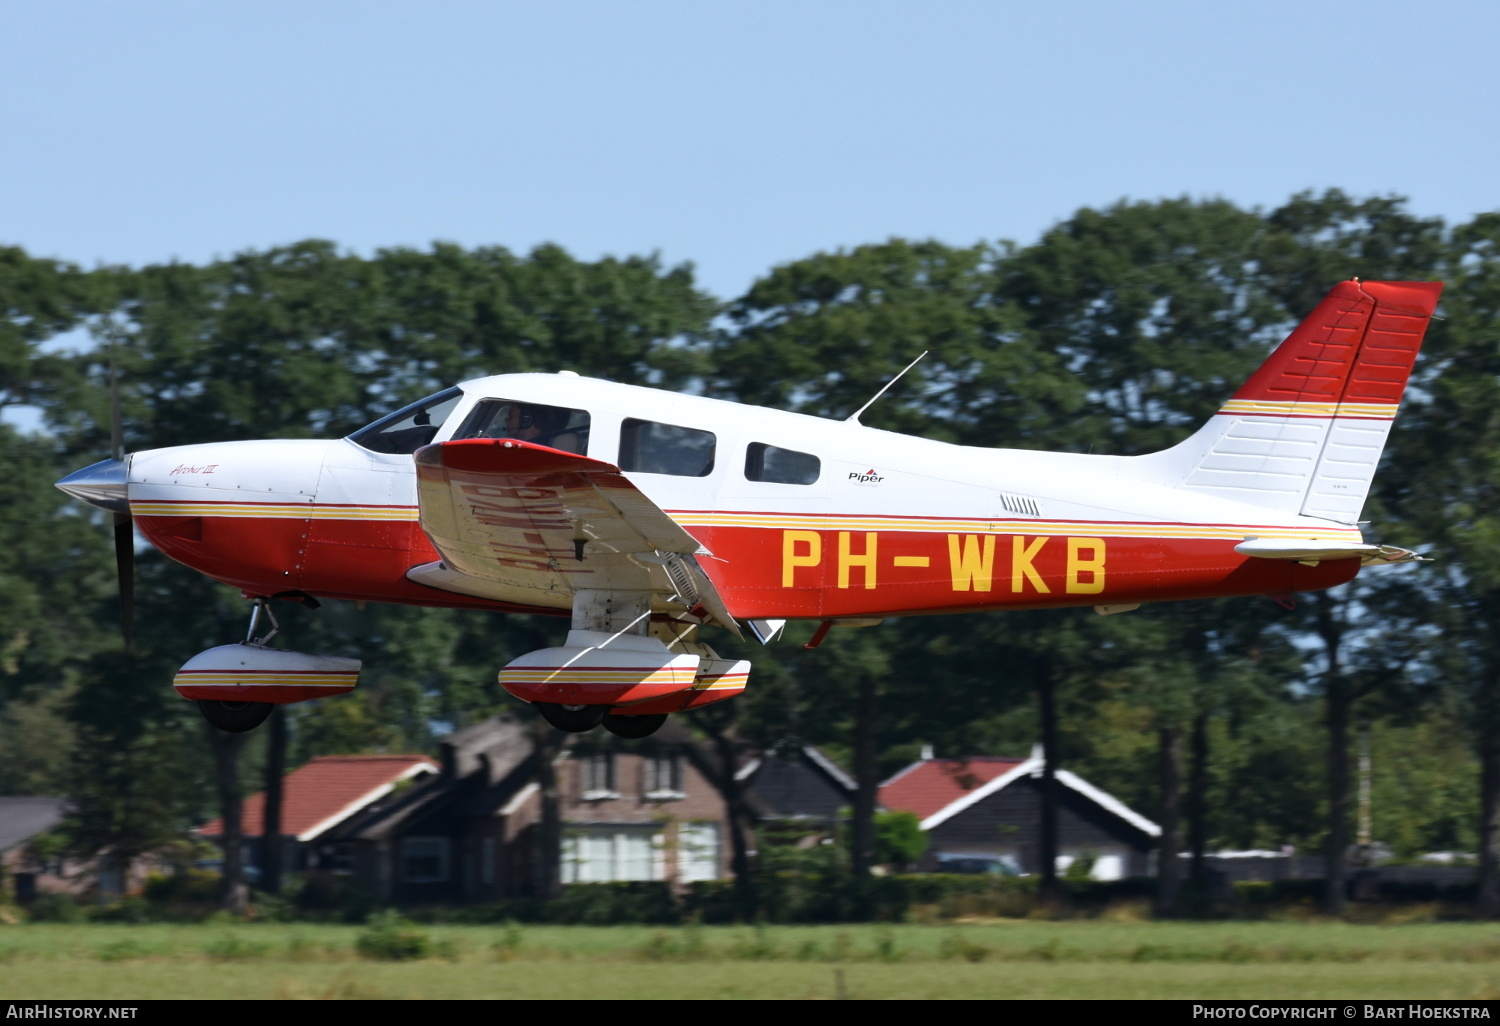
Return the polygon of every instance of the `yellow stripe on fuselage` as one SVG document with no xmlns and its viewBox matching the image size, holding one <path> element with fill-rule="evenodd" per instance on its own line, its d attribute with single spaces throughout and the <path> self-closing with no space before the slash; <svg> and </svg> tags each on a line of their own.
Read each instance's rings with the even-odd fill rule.
<svg viewBox="0 0 1500 1026">
<path fill-rule="evenodd" d="M 420 517 L 416 507 L 338 506 L 310 504 L 268 504 L 213 502 L 167 502 L 144 501 L 131 503 L 132 514 L 140 516 L 246 517 L 284 519 L 415 521 Z"/>
<path fill-rule="evenodd" d="M 179 673 L 174 678 L 174 686 L 288 686 L 353 687 L 357 680 L 357 674 L 290 674 L 258 673 L 251 671 L 243 673 L 211 673 L 195 672 Z"/>
<path fill-rule="evenodd" d="M 879 531 L 921 533 L 973 533 L 1145 538 L 1171 538 L 1244 541 L 1247 537 L 1348 542 L 1362 539 L 1358 528 L 1325 528 L 1314 534 L 1305 528 L 1238 525 L 1208 525 L 999 519 L 989 520 L 851 516 L 798 516 L 779 514 L 727 513 L 705 511 L 673 511 L 671 517 L 684 527 L 728 527 L 794 530 L 851 531 Z"/>
</svg>

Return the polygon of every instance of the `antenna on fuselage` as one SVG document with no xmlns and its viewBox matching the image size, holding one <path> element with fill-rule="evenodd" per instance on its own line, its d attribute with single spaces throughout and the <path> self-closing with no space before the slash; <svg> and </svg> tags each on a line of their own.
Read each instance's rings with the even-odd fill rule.
<svg viewBox="0 0 1500 1026">
<path fill-rule="evenodd" d="M 846 423 L 860 424 L 859 417 L 883 395 L 891 387 L 927 355 L 929 351 L 924 351 L 887 383 L 866 403 L 858 410 L 845 419 Z"/>
</svg>

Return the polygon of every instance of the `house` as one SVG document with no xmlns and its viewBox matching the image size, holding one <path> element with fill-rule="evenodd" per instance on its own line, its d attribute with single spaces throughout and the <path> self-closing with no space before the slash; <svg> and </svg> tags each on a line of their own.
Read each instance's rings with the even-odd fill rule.
<svg viewBox="0 0 1500 1026">
<path fill-rule="evenodd" d="M 507 717 L 497 717 L 456 733 L 443 741 L 442 771 L 436 778 L 379 808 L 351 817 L 328 836 L 349 868 L 390 901 L 402 902 L 478 902 L 536 894 L 543 808 L 536 749 L 529 727 Z M 726 876 L 728 859 L 727 817 L 723 801 L 712 784 L 709 755 L 682 726 L 671 722 L 648 738 L 630 742 L 607 734 L 572 737 L 555 762 L 562 847 L 562 882 L 657 881 L 679 885 Z"/>
<path fill-rule="evenodd" d="M 918 816 L 930 842 L 922 868 L 933 871 L 943 864 L 1002 865 L 1021 873 L 1036 873 L 1039 867 L 1042 758 L 1038 749 L 1027 759 L 976 757 L 964 759 L 923 759 L 902 770 L 879 787 L 879 803 L 889 810 L 907 810 Z M 1078 858 L 1092 859 L 1091 877 L 1104 880 L 1151 875 L 1159 827 L 1112 796 L 1065 769 L 1058 769 L 1058 869 L 1064 869 Z"/>
<path fill-rule="evenodd" d="M 758 820 L 777 834 L 802 833 L 810 836 L 828 834 L 854 804 L 856 784 L 844 771 L 814 746 L 805 744 L 790 744 L 771 749 L 748 761 L 737 771 L 736 776 L 746 790 L 748 801 Z"/>
<path fill-rule="evenodd" d="M 402 904 L 484 902 L 538 893 L 543 806 L 534 726 L 502 715 L 456 732 L 443 740 L 438 762 L 423 756 L 326 756 L 314 760 L 285 777 L 283 808 L 284 864 L 289 871 L 322 870 L 356 877 L 384 899 Z M 728 810 L 713 783 L 714 757 L 681 724 L 670 721 L 648 739 L 626 740 L 604 732 L 568 736 L 554 762 L 560 827 L 562 882 L 661 881 L 677 886 L 729 876 L 730 846 Z M 737 772 L 756 818 L 826 831 L 852 802 L 853 782 L 835 765 L 811 746 L 788 746 L 750 760 Z M 243 822 L 248 864 L 257 864 L 263 828 L 264 795 L 246 799 Z M 199 829 L 200 836 L 219 838 L 223 826 L 217 820 Z"/>
<path fill-rule="evenodd" d="M 338 847 L 328 844 L 328 834 L 351 817 L 369 812 L 425 779 L 437 775 L 439 767 L 431 758 L 421 755 L 338 755 L 317 757 L 284 777 L 281 818 L 282 864 L 287 871 L 342 868 Z M 265 792 L 260 792 L 244 800 L 241 822 L 246 866 L 261 866 L 264 837 Z M 220 842 L 223 831 L 222 820 L 216 819 L 197 829 L 197 836 Z"/>
<path fill-rule="evenodd" d="M 46 797 L 0 796 L 0 869 L 13 880 L 15 899 L 20 903 L 26 903 L 34 899 L 39 891 L 75 890 L 60 860 L 43 860 L 29 842 L 62 823 L 67 813 L 67 802 L 63 799 Z"/>
</svg>

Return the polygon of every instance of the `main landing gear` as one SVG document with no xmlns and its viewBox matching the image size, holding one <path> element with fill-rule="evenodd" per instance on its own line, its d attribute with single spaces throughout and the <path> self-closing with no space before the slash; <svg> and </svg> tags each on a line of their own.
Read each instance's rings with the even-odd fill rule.
<svg viewBox="0 0 1500 1026">
<path fill-rule="evenodd" d="M 668 717 L 666 713 L 639 715 L 620 715 L 612 712 L 608 705 L 588 705 L 572 706 L 553 703 L 538 702 L 533 704 L 541 716 L 554 728 L 571 733 L 585 733 L 601 725 L 610 732 L 623 738 L 634 739 L 644 738 L 656 732 L 666 721 Z"/>
<path fill-rule="evenodd" d="M 721 659 L 710 647 L 695 640 L 698 623 L 652 613 L 650 593 L 579 590 L 574 597 L 572 628 L 562 646 L 526 653 L 509 662 L 498 675 L 500 684 L 509 694 L 533 705 L 547 723 L 559 730 L 579 734 L 600 726 L 622 738 L 645 738 L 660 729 L 670 715 L 733 697 L 743 691 L 750 667 L 748 662 Z"/>
</svg>

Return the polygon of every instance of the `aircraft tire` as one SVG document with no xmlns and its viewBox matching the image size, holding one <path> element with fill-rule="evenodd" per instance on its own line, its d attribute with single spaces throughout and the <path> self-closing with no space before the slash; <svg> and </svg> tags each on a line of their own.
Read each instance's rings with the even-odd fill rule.
<svg viewBox="0 0 1500 1026">
<path fill-rule="evenodd" d="M 536 702 L 535 707 L 545 720 L 556 729 L 571 733 L 584 733 L 598 726 L 609 707 L 602 705 L 589 705 L 570 707 L 559 704 Z"/>
<path fill-rule="evenodd" d="M 211 725 L 225 732 L 238 733 L 247 732 L 257 727 L 266 720 L 273 708 L 272 703 L 256 702 L 227 702 L 216 700 L 198 700 L 196 704 L 202 714 Z"/>
<path fill-rule="evenodd" d="M 667 714 L 654 714 L 629 716 L 606 713 L 602 719 L 602 725 L 610 732 L 618 736 L 629 739 L 637 739 L 646 737 L 656 732 L 667 721 Z"/>
</svg>

